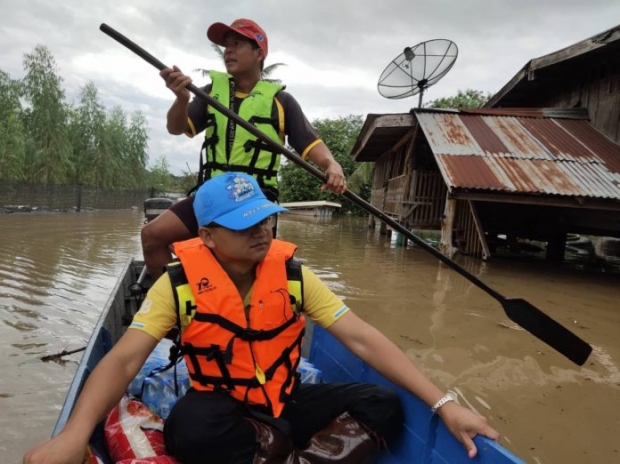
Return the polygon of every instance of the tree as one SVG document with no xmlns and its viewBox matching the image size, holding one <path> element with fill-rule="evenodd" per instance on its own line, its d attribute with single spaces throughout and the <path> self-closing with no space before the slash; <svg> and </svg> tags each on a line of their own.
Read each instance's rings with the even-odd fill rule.
<svg viewBox="0 0 620 464">
<path fill-rule="evenodd" d="M 471 89 L 466 89 L 466 91 L 458 90 L 455 96 L 441 98 L 427 102 L 424 106 L 428 108 L 452 108 L 456 109 L 467 108 L 472 109 L 481 107 L 494 95 L 488 91 L 486 94 L 482 91 Z"/>
<path fill-rule="evenodd" d="M 96 156 L 93 162 L 93 168 L 94 178 L 91 185 L 101 188 L 109 189 L 127 186 L 126 159 L 126 154 L 128 150 L 126 115 L 120 106 L 115 106 L 107 116 L 103 130 L 103 149 L 96 152 Z"/>
<path fill-rule="evenodd" d="M 333 119 L 325 119 L 315 120 L 313 124 L 322 140 L 327 144 L 335 159 L 342 165 L 345 176 L 349 178 L 360 165 L 352 160 L 350 153 L 362 127 L 362 117 L 358 115 L 352 115 Z M 279 174 L 281 179 L 279 186 L 282 201 L 305 201 L 324 200 L 344 203 L 341 212 L 345 213 L 350 211 L 357 210 L 355 206 L 348 202 L 342 202 L 341 196 L 328 192 L 320 192 L 320 181 L 292 163 L 287 163 L 282 166 Z M 364 197 L 368 199 L 367 189 Z M 360 189 L 362 193 L 365 189 Z"/>
<path fill-rule="evenodd" d="M 24 126 L 18 114 L 12 113 L 7 116 L 4 120 L 0 121 L 0 179 L 19 181 L 24 179 L 25 175 L 25 163 L 26 153 L 25 148 L 26 142 Z"/>
<path fill-rule="evenodd" d="M 169 171 L 169 165 L 165 155 L 161 155 L 156 161 L 154 167 L 150 171 L 148 179 L 149 185 L 159 192 L 167 192 L 173 187 L 175 182 Z"/>
<path fill-rule="evenodd" d="M 20 81 L 12 79 L 8 73 L 0 70 L 0 121 L 5 121 L 9 115 L 14 114 L 20 115 L 22 111 L 20 99 L 23 93 L 23 87 Z"/>
<path fill-rule="evenodd" d="M 25 54 L 23 63 L 26 74 L 23 82 L 26 100 L 30 106 L 26 113 L 26 131 L 33 139 L 34 152 L 30 154 L 32 163 L 30 172 L 30 180 L 48 183 L 59 183 L 65 180 L 70 162 L 71 146 L 67 136 L 68 114 L 64 93 L 61 87 L 62 79 L 58 74 L 56 63 L 49 49 L 42 45 L 37 45 L 31 54 Z"/>
<path fill-rule="evenodd" d="M 22 180 L 24 176 L 25 154 L 25 131 L 22 120 L 23 114 L 20 100 L 20 96 L 22 92 L 22 87 L 20 82 L 10 78 L 10 75 L 0 70 L 0 179 L 13 180 Z"/>
<path fill-rule="evenodd" d="M 104 158 L 104 139 L 105 135 L 104 130 L 106 119 L 105 106 L 99 101 L 98 90 L 92 82 L 88 82 L 81 90 L 79 105 L 70 112 L 70 120 L 69 129 L 72 148 L 70 181 L 76 184 L 91 184 L 96 176 L 94 169 L 94 160 Z"/>
<path fill-rule="evenodd" d="M 270 77 L 275 71 L 277 69 L 282 66 L 287 66 L 283 63 L 276 63 L 265 67 L 261 72 L 261 80 L 278 84 L 282 82 L 277 79 L 271 79 Z M 213 48 L 222 60 L 224 62 L 224 49 L 219 46 L 215 44 L 211 44 Z M 200 72 L 203 77 L 209 77 L 210 70 L 198 68 L 193 70 L 196 72 Z"/>
<path fill-rule="evenodd" d="M 141 112 L 133 113 L 127 123 L 127 117 L 120 107 L 116 107 L 109 114 L 101 101 L 97 87 L 90 81 L 81 89 L 77 105 L 66 104 L 60 75 L 51 52 L 45 46 L 39 45 L 23 59 L 25 74 L 23 81 L 14 80 L 6 73 L 0 70 L 0 179 L 11 180 L 25 180 L 30 182 L 82 184 L 99 188 L 143 188 L 146 183 L 148 153 L 148 127 L 146 119 Z"/>
<path fill-rule="evenodd" d="M 148 125 L 144 114 L 140 112 L 134 112 L 131 117 L 127 133 L 127 155 L 124 166 L 129 176 L 127 185 L 131 187 L 138 187 L 144 184 L 146 177 L 146 165 L 148 161 Z"/>
</svg>

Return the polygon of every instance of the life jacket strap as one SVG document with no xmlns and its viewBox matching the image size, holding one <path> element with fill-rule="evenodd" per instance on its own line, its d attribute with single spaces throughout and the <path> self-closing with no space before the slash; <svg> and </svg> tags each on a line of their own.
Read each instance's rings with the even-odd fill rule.
<svg viewBox="0 0 620 464">
<path fill-rule="evenodd" d="M 274 168 L 278 159 L 279 152 L 266 143 L 261 139 L 247 140 L 244 145 L 244 149 L 246 153 L 252 152 L 251 160 L 249 164 L 249 168 L 256 170 L 259 185 L 264 185 L 265 178 L 270 179 L 277 176 L 277 170 Z M 256 164 L 260 155 L 261 151 L 269 152 L 271 155 L 269 165 L 266 169 L 260 169 L 256 168 Z"/>
<path fill-rule="evenodd" d="M 194 317 L 194 321 L 206 323 L 214 323 L 231 332 L 238 338 L 248 342 L 269 340 L 273 339 L 293 324 L 298 320 L 298 316 L 291 318 L 281 325 L 273 329 L 267 330 L 259 330 L 242 327 L 223 317 L 221 315 L 209 313 L 196 313 Z"/>
</svg>

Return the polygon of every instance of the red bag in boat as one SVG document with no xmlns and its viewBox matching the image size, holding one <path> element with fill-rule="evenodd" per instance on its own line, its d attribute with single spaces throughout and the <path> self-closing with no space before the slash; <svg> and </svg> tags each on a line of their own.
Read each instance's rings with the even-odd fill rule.
<svg viewBox="0 0 620 464">
<path fill-rule="evenodd" d="M 170 456 L 157 456 L 153 457 L 147 458 L 128 459 L 117 462 L 116 464 L 181 464 L 176 459 Z"/>
<path fill-rule="evenodd" d="M 106 420 L 104 430 L 107 447 L 111 458 L 116 463 L 121 461 L 125 464 L 146 462 L 151 463 L 175 463 L 174 459 L 166 455 L 163 436 L 163 419 L 152 412 L 142 403 L 124 396 L 116 407 L 111 411 Z M 159 460 L 145 459 L 159 457 L 169 460 Z"/>
<path fill-rule="evenodd" d="M 86 454 L 84 459 L 83 464 L 103 464 L 103 461 L 94 453 L 90 447 L 87 447 Z"/>
</svg>

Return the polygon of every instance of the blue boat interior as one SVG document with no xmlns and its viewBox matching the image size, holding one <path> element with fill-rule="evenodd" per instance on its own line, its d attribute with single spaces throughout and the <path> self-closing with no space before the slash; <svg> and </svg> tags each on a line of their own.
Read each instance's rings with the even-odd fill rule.
<svg viewBox="0 0 620 464">
<path fill-rule="evenodd" d="M 405 411 L 405 429 L 403 435 L 396 445 L 379 457 L 376 462 L 382 464 L 512 464 L 524 462 L 499 444 L 484 437 L 474 438 L 480 454 L 474 459 L 469 459 L 464 448 L 451 434 L 437 415 L 432 414 L 429 407 L 415 396 L 396 386 L 354 355 L 328 332 L 312 323 L 308 323 L 305 346 L 301 353 L 317 368 L 322 372 L 322 380 L 326 382 L 365 382 L 388 386 L 400 395 Z M 98 363 L 112 347 L 120 337 L 129 316 L 137 311 L 139 303 L 126 296 L 126 288 L 136 264 L 129 263 L 124 276 L 120 278 L 95 327 L 68 391 L 65 401 L 52 435 L 58 434 L 66 423 L 85 382 Z M 91 438 L 90 445 L 105 464 L 113 464 L 108 455 L 104 441 L 103 425 L 99 424 Z"/>
<path fill-rule="evenodd" d="M 325 330 L 315 325 L 313 332 L 309 359 L 322 373 L 322 379 L 326 382 L 365 382 L 387 386 L 395 390 L 400 397 L 405 411 L 405 431 L 398 443 L 388 452 L 383 453 L 376 462 L 382 464 L 458 464 L 462 463 L 483 464 L 512 464 L 524 462 L 497 443 L 485 437 L 477 436 L 474 441 L 478 449 L 478 456 L 473 460 L 469 458 L 462 444 L 455 439 L 437 415 L 432 414 L 429 407 L 416 397 L 390 382 L 353 354 Z"/>
</svg>

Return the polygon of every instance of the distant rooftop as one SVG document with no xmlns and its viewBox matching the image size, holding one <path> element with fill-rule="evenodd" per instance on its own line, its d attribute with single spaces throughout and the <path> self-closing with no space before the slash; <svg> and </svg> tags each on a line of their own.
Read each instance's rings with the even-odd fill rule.
<svg viewBox="0 0 620 464">
<path fill-rule="evenodd" d="M 325 201 L 305 201 L 303 202 L 296 202 L 280 203 L 280 206 L 287 208 L 299 208 L 308 207 L 306 208 L 324 207 L 341 208 L 341 204 L 333 202 Z"/>
</svg>

